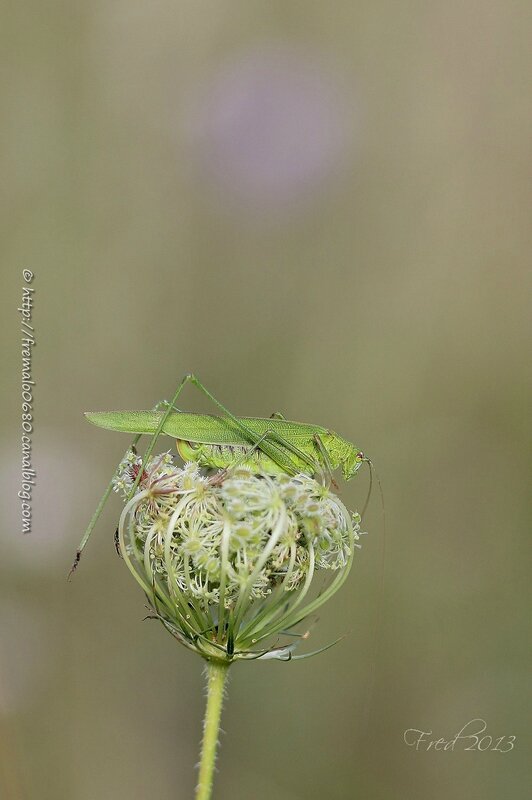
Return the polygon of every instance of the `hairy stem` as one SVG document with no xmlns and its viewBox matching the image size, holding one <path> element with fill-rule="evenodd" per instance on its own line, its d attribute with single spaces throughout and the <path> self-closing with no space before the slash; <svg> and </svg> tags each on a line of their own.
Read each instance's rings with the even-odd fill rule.
<svg viewBox="0 0 532 800">
<path fill-rule="evenodd" d="M 196 800 L 210 800 L 212 794 L 213 778 L 217 747 L 224 690 L 229 664 L 218 661 L 208 661 L 207 668 L 207 702 L 204 721 L 204 727 L 199 772 L 198 784 L 196 794 Z"/>
</svg>

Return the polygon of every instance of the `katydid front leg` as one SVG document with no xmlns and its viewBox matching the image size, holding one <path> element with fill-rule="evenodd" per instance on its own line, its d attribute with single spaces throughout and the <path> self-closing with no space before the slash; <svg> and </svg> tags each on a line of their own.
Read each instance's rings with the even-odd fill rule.
<svg viewBox="0 0 532 800">
<path fill-rule="evenodd" d="M 329 484 L 332 484 L 335 489 L 339 488 L 334 478 L 333 473 L 332 465 L 327 451 L 319 434 L 314 434 L 314 440 L 324 462 L 328 476 L 329 480 Z M 322 478 L 326 477 L 325 476 L 322 470 Z"/>
</svg>

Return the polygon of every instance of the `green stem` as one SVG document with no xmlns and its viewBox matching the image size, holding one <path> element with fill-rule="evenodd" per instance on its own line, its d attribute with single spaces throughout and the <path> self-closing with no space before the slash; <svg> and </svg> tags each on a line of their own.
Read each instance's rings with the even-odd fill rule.
<svg viewBox="0 0 532 800">
<path fill-rule="evenodd" d="M 198 783 L 195 800 L 210 800 L 212 792 L 213 776 L 220 723 L 224 688 L 229 664 L 215 660 L 207 662 L 207 702 L 204 723 L 204 728 L 200 762 Z"/>
</svg>

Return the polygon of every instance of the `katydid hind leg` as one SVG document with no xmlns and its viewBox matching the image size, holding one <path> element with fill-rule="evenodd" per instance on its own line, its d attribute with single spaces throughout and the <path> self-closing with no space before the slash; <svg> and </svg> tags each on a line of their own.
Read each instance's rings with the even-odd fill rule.
<svg viewBox="0 0 532 800">
<path fill-rule="evenodd" d="M 319 463 L 315 461 L 305 453 L 302 451 L 279 434 L 272 430 L 272 437 L 283 444 L 283 445 L 289 449 L 311 467 L 313 468 L 314 472 L 320 472 L 321 470 Z M 271 413 L 270 419 L 276 419 L 285 421 L 286 417 L 279 411 Z"/>
<path fill-rule="evenodd" d="M 254 446 L 261 440 L 260 449 L 284 470 L 290 474 L 295 474 L 300 470 L 295 462 L 285 451 L 287 450 L 295 453 L 314 466 L 308 456 L 300 451 L 278 434 L 273 433 L 266 437 L 255 433 L 225 407 L 199 380 L 195 375 L 188 375 L 182 380 L 193 383 L 224 415 L 230 419 L 233 423 Z"/>
<path fill-rule="evenodd" d="M 166 409 L 162 416 L 156 429 L 152 436 L 149 444 L 141 460 L 140 468 L 128 496 L 128 500 L 133 497 L 140 482 L 144 466 L 149 459 L 154 449 L 158 439 L 170 414 L 175 406 L 177 400 L 191 376 L 186 375 L 180 382 L 172 399 L 169 403 L 162 401 L 165 405 Z"/>
<path fill-rule="evenodd" d="M 156 430 L 152 436 L 149 444 L 144 455 L 141 460 L 140 468 L 129 494 L 128 499 L 131 499 L 135 493 L 141 478 L 144 465 L 150 457 L 165 423 L 181 392 L 188 381 L 188 375 L 181 381 L 172 399 L 171 403 L 168 404 Z M 93 515 L 93 516 L 76 552 L 68 577 L 69 580 L 77 568 L 81 559 L 82 553 L 88 542 L 94 528 L 113 489 L 113 481 L 116 474 L 116 469 L 111 479 Z M 137 434 L 129 448 L 136 452 L 136 445 L 141 437 L 141 434 Z"/>
<path fill-rule="evenodd" d="M 292 453 L 311 468 L 313 474 L 322 473 L 323 470 L 319 461 L 311 458 L 308 454 L 304 452 L 280 434 L 271 428 L 265 433 L 263 438 L 269 437 L 281 445 Z M 295 472 L 300 472 L 301 470 L 299 466 L 295 464 Z M 334 480 L 331 475 L 331 481 L 335 484 Z"/>
<path fill-rule="evenodd" d="M 262 434 L 256 443 L 245 448 L 243 452 L 234 460 L 230 467 L 227 467 L 222 470 L 222 475 L 228 474 L 230 468 L 231 470 L 236 469 L 250 459 L 257 450 L 262 449 L 261 446 L 262 442 L 270 436 L 272 430 L 268 430 L 263 434 Z"/>
<path fill-rule="evenodd" d="M 283 451 L 287 450 L 295 455 L 316 472 L 319 467 L 314 460 L 284 437 L 273 430 L 270 435 L 264 439 L 261 445 L 261 450 L 286 471 L 295 474 L 300 471 L 299 465 Z M 223 412 L 254 445 L 262 437 L 251 430 L 225 407 L 199 380 L 195 375 L 188 375 L 184 380 L 188 380 L 194 385 Z"/>
<path fill-rule="evenodd" d="M 79 545 L 68 575 L 69 580 L 78 567 L 83 551 L 87 544 L 94 528 L 113 489 L 113 482 L 117 471 L 116 469 L 104 493 L 101 498 Z M 127 451 L 131 450 L 136 453 L 136 446 L 142 434 L 136 435 Z"/>
<path fill-rule="evenodd" d="M 271 438 L 280 444 L 291 452 L 304 462 L 308 467 L 312 469 L 313 473 L 320 471 L 320 465 L 306 453 L 297 447 L 284 437 L 275 431 L 271 431 Z"/>
</svg>

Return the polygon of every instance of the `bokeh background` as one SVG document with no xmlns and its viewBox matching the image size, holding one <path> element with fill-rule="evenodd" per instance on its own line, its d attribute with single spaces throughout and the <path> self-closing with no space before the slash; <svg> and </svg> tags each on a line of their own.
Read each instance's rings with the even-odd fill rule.
<svg viewBox="0 0 532 800">
<path fill-rule="evenodd" d="M 114 551 L 113 534 L 121 503 L 110 503 L 73 582 L 64 580 L 78 541 L 127 440 L 85 424 L 83 409 L 144 408 L 171 394 L 180 376 L 192 370 L 236 413 L 263 416 L 280 409 L 286 416 L 331 426 L 371 454 L 384 486 L 387 526 L 384 573 L 380 567 L 385 533 L 376 493 L 366 516 L 367 536 L 347 585 L 322 612 L 312 645 L 349 633 L 333 650 L 300 664 L 256 663 L 235 666 L 227 705 L 215 797 L 241 799 L 529 798 L 527 697 L 529 600 L 526 412 L 529 399 L 530 10 L 527 2 L 268 2 L 71 1 L 8 3 L 1 26 L 4 108 L 2 116 L 4 353 L 2 394 L 1 723 L 0 796 L 12 800 L 173 799 L 192 797 L 204 699 L 202 666 L 154 622 L 143 622 L 144 600 Z M 19 486 L 20 362 L 19 304 L 24 266 L 35 272 L 35 464 L 38 472 L 32 535 L 20 534 Z M 402 742 L 405 728 L 420 728 L 448 739 L 475 716 L 485 719 L 492 736 L 516 735 L 514 752 L 415 752 Z M 362 475 L 341 490 L 347 505 L 361 507 L 368 484 Z M 183 405 L 192 410 L 211 410 L 191 389 Z"/>
</svg>

